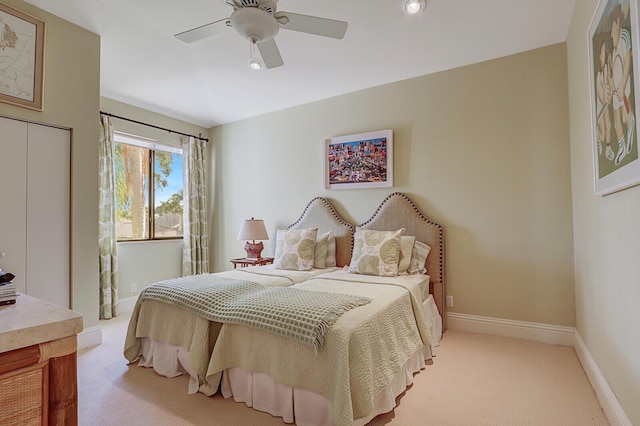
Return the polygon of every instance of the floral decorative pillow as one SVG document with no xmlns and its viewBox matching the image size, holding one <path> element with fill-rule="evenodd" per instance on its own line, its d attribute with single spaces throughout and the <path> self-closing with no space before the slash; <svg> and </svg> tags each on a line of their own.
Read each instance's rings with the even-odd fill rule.
<svg viewBox="0 0 640 426">
<path fill-rule="evenodd" d="M 414 244 L 416 239 L 415 236 L 401 236 L 400 245 L 400 253 L 398 267 L 398 274 L 406 274 L 409 267 L 412 255 Z"/>
<path fill-rule="evenodd" d="M 317 235 L 317 228 L 308 228 L 310 229 L 290 230 L 277 230 L 274 264 L 275 268 L 290 270 L 309 270 L 313 268 L 315 247 Z"/>
<path fill-rule="evenodd" d="M 332 231 L 330 231 L 317 236 L 314 252 L 314 268 L 318 269 L 322 269 L 326 268 L 326 260 L 328 248 L 328 241 Z"/>
<path fill-rule="evenodd" d="M 428 273 L 425 266 L 427 257 L 431 249 L 427 244 L 421 242 L 416 240 L 413 248 L 410 265 L 407 271 L 409 274 Z"/>
<path fill-rule="evenodd" d="M 396 231 L 387 231 L 365 230 L 356 227 L 354 247 L 353 253 L 349 268 L 349 272 L 367 275 L 384 276 L 397 276 L 400 251 L 400 238 L 405 229 L 402 228 Z"/>
</svg>

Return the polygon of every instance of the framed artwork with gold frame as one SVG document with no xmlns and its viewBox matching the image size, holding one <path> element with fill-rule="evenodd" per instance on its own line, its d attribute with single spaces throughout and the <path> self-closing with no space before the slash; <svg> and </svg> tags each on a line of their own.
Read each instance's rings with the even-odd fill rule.
<svg viewBox="0 0 640 426">
<path fill-rule="evenodd" d="M 43 85 L 45 22 L 15 9 L 4 4 L 0 3 L 0 101 L 7 103 L 41 111 L 43 106 Z"/>
</svg>

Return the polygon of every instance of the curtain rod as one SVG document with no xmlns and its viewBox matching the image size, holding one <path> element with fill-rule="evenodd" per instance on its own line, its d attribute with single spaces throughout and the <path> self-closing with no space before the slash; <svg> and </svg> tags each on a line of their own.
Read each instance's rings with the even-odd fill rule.
<svg viewBox="0 0 640 426">
<path fill-rule="evenodd" d="M 201 133 L 197 136 L 165 128 L 150 124 L 128 118 L 116 115 L 106 112 L 100 111 L 100 115 L 104 115 L 115 118 L 120 119 L 134 123 L 161 130 L 177 134 L 184 136 L 191 137 L 201 140 L 205 142 L 209 142 L 209 139 L 201 136 Z"/>
</svg>

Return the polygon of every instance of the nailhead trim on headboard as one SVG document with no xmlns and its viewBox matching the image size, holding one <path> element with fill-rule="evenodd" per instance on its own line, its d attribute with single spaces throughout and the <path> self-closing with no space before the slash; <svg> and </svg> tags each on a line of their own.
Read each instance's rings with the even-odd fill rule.
<svg viewBox="0 0 640 426">
<path fill-rule="evenodd" d="M 308 203 L 303 212 L 297 221 L 287 227 L 290 228 L 296 226 L 304 217 L 307 212 L 311 206 L 315 201 L 320 201 L 324 203 L 329 209 L 335 219 L 340 223 L 346 227 L 350 228 L 355 231 L 355 227 L 351 224 L 343 220 L 335 210 L 331 203 L 326 199 L 322 197 L 315 197 Z"/>
<path fill-rule="evenodd" d="M 326 199 L 322 197 L 315 197 L 308 203 L 298 220 L 292 224 L 287 227 L 288 230 L 298 225 L 305 217 L 308 211 L 311 207 L 316 201 L 321 202 L 328 208 L 331 214 L 336 221 L 341 225 L 347 228 L 351 231 L 350 234 L 350 248 L 349 259 L 353 250 L 354 244 L 354 240 L 353 236 L 355 232 L 355 228 L 352 224 L 345 221 L 336 211 L 332 204 Z"/>
<path fill-rule="evenodd" d="M 444 242 L 443 227 L 439 224 L 431 220 L 425 215 L 421 211 L 412 200 L 412 199 L 403 193 L 399 192 L 394 192 L 386 197 L 381 203 L 372 216 L 365 222 L 358 226 L 365 226 L 375 219 L 384 205 L 394 197 L 400 197 L 407 201 L 411 207 L 419 216 L 423 220 L 431 225 L 435 226 L 438 230 L 438 237 L 440 248 L 438 251 L 439 261 L 438 260 L 440 281 L 444 285 Z"/>
</svg>

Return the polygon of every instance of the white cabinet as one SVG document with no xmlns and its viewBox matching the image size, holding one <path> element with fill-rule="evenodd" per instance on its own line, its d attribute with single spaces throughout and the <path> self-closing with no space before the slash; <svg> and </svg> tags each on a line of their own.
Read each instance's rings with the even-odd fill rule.
<svg viewBox="0 0 640 426">
<path fill-rule="evenodd" d="M 70 297 L 70 242 L 70 130 L 62 129 L 0 117 L 0 251 L 5 253 L 5 257 L 0 258 L 0 268 L 16 275 L 14 281 L 18 291 L 63 307 L 69 307 Z"/>
</svg>

